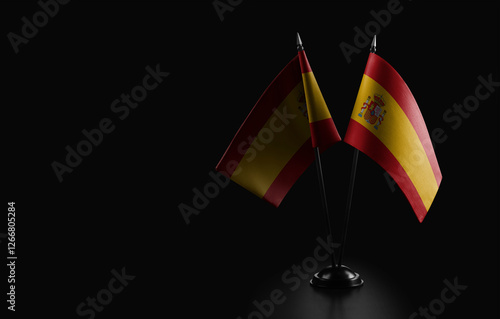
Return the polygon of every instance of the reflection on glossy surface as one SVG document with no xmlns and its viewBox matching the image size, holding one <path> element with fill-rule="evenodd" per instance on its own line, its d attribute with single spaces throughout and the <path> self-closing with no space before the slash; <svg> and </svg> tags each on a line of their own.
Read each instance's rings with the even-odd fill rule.
<svg viewBox="0 0 500 319">
<path fill-rule="evenodd" d="M 283 282 L 280 275 L 274 276 L 260 286 L 255 293 L 255 300 L 261 303 L 265 300 L 269 300 L 270 292 L 277 289 L 283 291 L 281 298 L 282 303 L 273 305 L 272 314 L 269 310 L 265 317 L 252 303 L 245 314 L 241 313 L 241 318 L 265 318 L 268 314 L 270 318 L 303 319 L 311 318 L 318 319 L 328 318 L 351 319 L 376 319 L 407 318 L 414 310 L 410 303 L 409 299 L 397 278 L 392 277 L 388 271 L 366 264 L 349 261 L 349 266 L 358 272 L 365 282 L 363 286 L 352 288 L 338 289 L 318 288 L 310 286 L 309 281 L 312 275 L 292 285 Z"/>
</svg>

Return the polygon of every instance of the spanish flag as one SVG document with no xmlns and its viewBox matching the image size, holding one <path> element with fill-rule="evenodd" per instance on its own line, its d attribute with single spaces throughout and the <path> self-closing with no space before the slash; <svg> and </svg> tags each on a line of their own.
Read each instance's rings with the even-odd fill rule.
<svg viewBox="0 0 500 319">
<path fill-rule="evenodd" d="M 420 223 L 424 219 L 435 197 L 442 179 L 441 173 L 425 123 L 417 103 L 410 90 L 402 78 L 391 65 L 374 53 L 370 53 L 355 103 L 345 138 L 345 142 L 358 149 L 370 157 L 389 173 L 406 196 Z"/>
<path fill-rule="evenodd" d="M 279 206 L 284 197 L 292 186 L 314 159 L 313 147 L 319 147 L 321 152 L 341 140 L 303 50 L 301 50 L 295 58 L 291 60 L 266 89 L 241 126 L 215 169 L 221 172 L 246 189 L 275 206 Z"/>
</svg>

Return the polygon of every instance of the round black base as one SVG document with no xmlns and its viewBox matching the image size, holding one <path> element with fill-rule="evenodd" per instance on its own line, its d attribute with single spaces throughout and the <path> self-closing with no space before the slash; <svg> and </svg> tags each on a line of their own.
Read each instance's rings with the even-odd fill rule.
<svg viewBox="0 0 500 319">
<path fill-rule="evenodd" d="M 363 285 L 364 281 L 360 278 L 359 274 L 353 271 L 347 267 L 343 265 L 339 267 L 334 267 L 330 266 L 326 267 L 314 275 L 312 279 L 310 280 L 310 284 L 315 287 L 330 288 L 348 288 L 357 287 Z"/>
</svg>

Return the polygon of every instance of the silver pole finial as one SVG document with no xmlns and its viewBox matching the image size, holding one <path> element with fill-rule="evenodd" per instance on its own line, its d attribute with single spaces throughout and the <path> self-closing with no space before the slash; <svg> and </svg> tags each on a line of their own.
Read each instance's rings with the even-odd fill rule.
<svg viewBox="0 0 500 319">
<path fill-rule="evenodd" d="M 297 31 L 297 50 L 301 51 L 302 49 L 303 51 L 303 47 L 301 39 L 299 34 Z"/>
<path fill-rule="evenodd" d="M 374 35 L 371 45 L 370 50 L 371 53 L 375 53 L 376 51 L 376 35 Z"/>
</svg>

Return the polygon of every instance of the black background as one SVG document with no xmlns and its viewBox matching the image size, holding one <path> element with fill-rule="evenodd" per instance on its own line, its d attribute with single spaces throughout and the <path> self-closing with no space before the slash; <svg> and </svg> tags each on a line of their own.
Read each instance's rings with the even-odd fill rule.
<svg viewBox="0 0 500 319">
<path fill-rule="evenodd" d="M 362 28 L 373 19 L 369 11 L 386 9 L 388 2 L 242 2 L 220 20 L 211 2 L 72 2 L 61 6 L 55 17 L 15 53 L 6 35 L 10 32 L 21 34 L 22 16 L 30 18 L 41 8 L 36 2 L 1 2 L 1 24 L 4 191 L 6 201 L 16 201 L 16 289 L 16 318 L 31 313 L 58 318 L 79 318 L 75 308 L 88 297 L 94 297 L 112 279 L 111 269 L 123 269 L 136 278 L 95 318 L 118 318 L 126 315 L 237 318 L 255 310 L 251 301 L 267 298 L 271 290 L 279 288 L 286 292 L 287 302 L 276 307 L 274 318 L 405 318 L 440 295 L 446 278 L 468 287 L 438 318 L 498 316 L 498 148 L 499 87 L 455 131 L 443 119 L 443 113 L 475 92 L 479 75 L 499 81 L 499 7 L 492 2 L 401 2 L 403 8 L 379 34 L 377 52 L 401 74 L 416 97 L 429 130 L 444 128 L 448 140 L 434 146 L 444 179 L 424 223 L 419 223 L 399 188 L 392 192 L 379 166 L 364 155 L 360 155 L 345 262 L 363 275 L 366 283 L 357 293 L 317 292 L 303 280 L 300 292 L 291 292 L 280 281 L 280 274 L 310 255 L 325 231 L 314 167 L 307 169 L 277 210 L 232 182 L 186 225 L 177 206 L 182 203 L 192 206 L 193 188 L 202 189 L 242 121 L 272 79 L 296 54 L 295 33 L 300 32 L 312 68 L 340 133 L 344 136 L 368 54 L 367 46 L 348 63 L 338 46 L 343 41 L 353 45 L 354 27 Z M 352 148 L 342 142 L 325 152 L 322 158 L 329 203 L 338 237 L 347 194 Z M 116 127 L 60 184 L 50 164 L 64 161 L 67 145 L 74 147 L 85 138 L 80 131 L 95 129 L 102 118 L 110 118 Z M 156 67 L 171 74 L 123 121 L 109 109 L 112 101 L 142 82 L 147 66 Z M 309 298 L 331 303 L 331 307 L 310 312 L 300 302 Z M 6 269 L 0 287 L 4 299 L 8 287 Z M 6 263 L 6 239 L 1 239 L 2 264 Z M 6 217 L 0 232 L 7 233 Z M 2 312 L 9 305 L 2 300 Z"/>
</svg>

